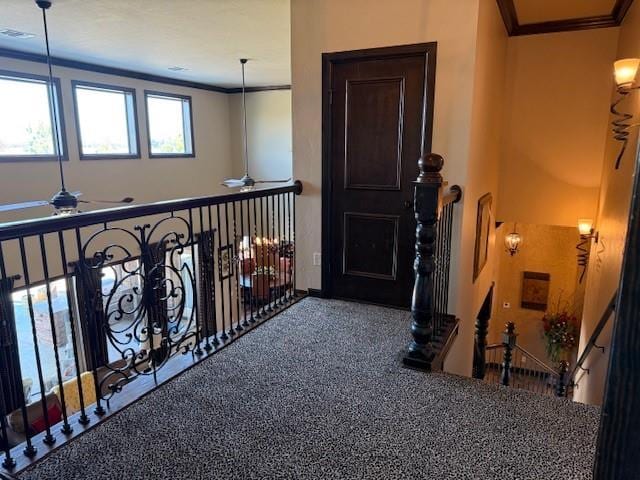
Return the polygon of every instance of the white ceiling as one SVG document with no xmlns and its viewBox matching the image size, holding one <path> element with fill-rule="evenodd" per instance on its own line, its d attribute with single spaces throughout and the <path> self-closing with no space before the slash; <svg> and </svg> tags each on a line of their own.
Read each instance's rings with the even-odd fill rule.
<svg viewBox="0 0 640 480">
<path fill-rule="evenodd" d="M 252 86 L 281 85 L 290 84 L 290 0 L 55 0 L 47 14 L 52 55 L 58 57 L 226 87 L 240 86 L 240 69 L 238 58 L 245 57 L 252 59 L 247 66 L 247 85 Z M 16 39 L 0 36 L 0 47 L 41 54 L 45 52 L 41 13 L 34 0 L 0 0 L 0 28 L 9 28 L 37 35 L 30 39 Z M 186 67 L 189 71 L 173 72 L 167 69 L 173 66 Z"/>
</svg>

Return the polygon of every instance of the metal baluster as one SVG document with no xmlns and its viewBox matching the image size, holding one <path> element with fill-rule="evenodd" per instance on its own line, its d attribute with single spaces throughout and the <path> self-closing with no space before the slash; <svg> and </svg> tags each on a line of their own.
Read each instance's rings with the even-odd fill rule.
<svg viewBox="0 0 640 480">
<path fill-rule="evenodd" d="M 227 265 L 228 271 L 227 286 L 229 302 L 229 326 L 228 335 L 232 337 L 236 334 L 233 327 L 233 302 L 232 293 L 231 278 L 233 271 L 233 248 L 230 249 L 229 236 L 229 218 L 228 203 L 224 202 L 225 220 L 225 233 L 227 252 L 228 263 Z"/>
<path fill-rule="evenodd" d="M 237 320 L 236 331 L 239 332 L 244 330 L 241 324 L 240 292 L 239 286 L 240 282 L 239 259 L 239 252 L 236 252 L 236 247 L 238 238 L 237 229 L 236 202 L 232 202 L 233 212 L 233 236 L 232 251 L 234 254 L 233 256 L 234 260 L 233 265 L 235 269 L 236 277 L 235 286 L 236 284 L 236 299 L 238 319 Z"/>
<path fill-rule="evenodd" d="M 265 276 L 267 277 L 267 291 L 270 291 L 268 277 L 268 273 L 265 275 L 265 267 L 264 263 L 266 258 L 267 264 L 266 268 L 268 272 L 268 258 L 265 255 L 265 248 L 264 225 L 264 218 L 263 199 L 264 198 L 260 197 L 260 235 L 261 239 L 260 248 L 260 259 L 262 263 L 262 274 L 257 277 L 259 282 L 261 292 L 264 288 L 265 281 Z M 261 298 L 262 308 L 262 314 L 263 316 L 267 315 L 267 311 L 265 308 L 265 298 Z M 264 296 L 264 292 L 262 292 L 262 296 Z"/>
<path fill-rule="evenodd" d="M 217 259 L 218 265 L 218 278 L 220 282 L 220 288 L 221 310 L 222 317 L 221 324 L 221 333 L 220 337 L 224 342 L 229 338 L 227 335 L 225 321 L 226 317 L 225 312 L 225 305 L 224 282 L 222 274 L 222 264 L 221 251 L 222 245 L 221 230 L 222 224 L 220 218 L 220 206 L 219 203 L 216 207 L 218 230 L 218 237 L 219 243 Z"/>
<path fill-rule="evenodd" d="M 19 390 L 20 403 L 20 407 L 23 424 L 25 428 L 26 445 L 23 452 L 26 457 L 31 458 L 35 456 L 37 452 L 36 448 L 32 443 L 32 435 L 31 431 L 28 427 L 29 423 L 26 404 L 26 400 L 22 389 Z M 2 275 L 2 279 L 7 279 L 6 269 L 4 259 L 3 247 L 0 241 L 0 274 Z M 20 367 L 20 359 L 18 349 L 18 345 L 14 345 L 12 349 L 13 359 L 14 366 L 18 368 L 22 371 Z M 11 457 L 5 457 L 5 461 Z M 11 464 L 11 460 L 7 463 Z M 16 328 L 14 323 L 13 328 Z M 28 295 L 28 289 L 27 291 L 27 297 Z"/>
<path fill-rule="evenodd" d="M 296 270 L 297 272 L 296 264 L 297 266 L 296 259 L 297 252 L 296 237 L 296 201 L 293 193 L 289 193 L 293 200 L 293 208 L 292 231 L 293 257 L 292 268 L 292 272 L 293 276 L 292 281 L 292 293 L 294 298 L 297 297 L 296 286 Z"/>
<path fill-rule="evenodd" d="M 210 344 L 209 317 L 210 314 L 209 309 L 208 302 L 204 300 L 204 304 L 201 307 L 201 313 L 200 317 L 202 320 L 205 339 L 205 343 L 204 350 L 208 352 L 212 351 L 212 345 Z M 209 238 L 206 234 L 202 207 L 199 207 L 200 233 L 199 240 L 200 238 L 201 243 L 198 247 L 199 258 L 203 258 L 202 252 L 199 250 L 203 248 L 203 243 Z M 199 286 L 205 296 L 207 293 L 207 286 L 203 284 L 204 278 L 201 278 L 201 282 Z M 193 238 L 192 245 L 192 258 L 195 258 L 196 254 L 196 243 L 195 238 Z M 203 271 L 203 266 L 199 265 L 198 271 L 194 271 L 194 279 L 200 278 L 199 272 Z M 199 296 L 199 293 L 194 288 L 193 297 Z M 194 282 L 197 288 L 198 284 L 196 279 Z M 202 327 L 198 324 L 198 330 Z"/>
<path fill-rule="evenodd" d="M 0 381 L 0 432 L 2 436 L 4 447 L 4 455 L 5 457 L 1 466 L 8 470 L 12 469 L 16 466 L 16 462 L 11 455 L 11 448 L 10 448 L 7 436 L 7 428 L 8 428 L 6 416 L 9 413 L 5 401 L 5 394 L 2 383 Z M 7 279 L 6 268 L 4 261 L 4 257 L 2 244 L 0 241 L 0 280 L 4 281 Z M 29 435 L 26 436 L 30 446 L 31 439 Z M 27 425 L 26 420 L 24 425 Z M 24 406 L 24 401 L 22 403 Z M 24 418 L 26 419 L 26 414 Z"/>
<path fill-rule="evenodd" d="M 273 300 L 271 284 L 271 268 L 273 265 L 273 237 L 271 225 L 269 219 L 269 195 L 264 198 L 265 202 L 265 216 L 266 230 L 269 240 L 266 250 L 267 260 L 269 266 L 267 278 L 268 284 L 268 304 L 267 311 L 272 314 L 273 310 L 272 303 Z"/>
<path fill-rule="evenodd" d="M 8 470 L 13 469 L 16 465 L 16 461 L 12 458 L 7 433 L 7 418 L 6 420 L 7 410 L 5 400 L 5 393 L 2 387 L 2 382 L 0 382 L 0 432 L 1 436 L 0 438 L 3 444 L 4 458 L 2 463 L 2 467 Z M 2 279 L 5 278 L 3 274 Z"/>
<path fill-rule="evenodd" d="M 73 307 L 73 302 L 71 290 L 71 280 L 69 275 L 63 231 L 59 231 L 58 234 L 63 272 L 65 278 L 67 283 L 66 293 L 67 299 L 67 304 L 69 308 L 70 330 L 73 346 L 73 353 L 76 370 L 76 376 L 80 409 L 79 423 L 86 426 L 90 421 L 85 411 L 84 394 L 82 386 L 80 364 L 77 338 Z"/>
<path fill-rule="evenodd" d="M 256 281 L 260 282 L 260 277 L 258 273 L 260 267 L 258 259 L 260 258 L 260 254 L 258 252 L 258 226 L 258 211 L 255 198 L 253 198 L 254 226 L 254 237 L 256 268 Z M 262 315 L 260 311 L 260 307 L 259 303 L 262 299 L 258 296 L 256 299 L 256 312 L 255 319 L 261 319 Z M 253 277 L 252 279 L 252 291 L 253 289 Z"/>
<path fill-rule="evenodd" d="M 241 239 L 240 244 L 242 247 L 242 257 L 239 256 L 240 268 L 240 273 L 237 279 L 239 285 L 242 281 L 241 289 L 242 293 L 242 316 L 243 318 L 242 327 L 249 327 L 247 316 L 246 303 L 246 287 L 244 283 L 245 274 L 244 273 L 246 261 L 247 259 L 245 258 L 246 252 L 244 244 L 245 232 L 244 226 L 245 222 L 244 209 L 244 200 L 239 200 L 240 212 L 240 233 Z"/>
<path fill-rule="evenodd" d="M 60 360 L 53 306 L 51 295 L 49 268 L 45 242 L 43 234 L 39 234 L 39 240 L 43 271 L 45 282 L 45 287 L 51 331 L 51 337 L 53 345 L 56 373 L 60 394 L 60 398 L 63 421 L 63 426 L 61 430 L 66 435 L 71 434 L 73 430 L 69 423 L 66 408 L 66 401 L 60 364 Z M 71 310 L 71 305 L 68 305 L 68 309 Z"/>
<path fill-rule="evenodd" d="M 56 439 L 51 433 L 51 426 L 49 417 L 41 362 L 37 334 L 30 284 L 29 273 L 24 242 L 24 238 L 20 236 L 19 243 L 23 272 L 23 276 L 27 290 L 27 298 L 29 314 L 31 320 L 32 332 L 37 370 L 40 389 L 42 408 L 45 425 L 46 434 L 43 441 L 46 445 L 51 445 L 55 443 Z M 27 423 L 25 423 L 25 431 L 29 428 Z"/>
<path fill-rule="evenodd" d="M 195 253 L 195 238 L 193 224 L 193 213 L 190 207 L 188 211 L 189 223 L 189 231 L 191 250 L 191 261 L 192 273 L 191 277 L 192 287 L 192 318 L 195 319 L 195 337 L 196 347 L 194 351 L 195 355 L 202 355 L 203 351 L 201 347 L 201 336 L 200 327 L 198 323 L 199 310 L 198 305 L 197 282 L 196 281 L 197 275 Z M 202 229 L 202 223 L 201 225 L 201 231 Z M 184 300 L 186 304 L 186 298 Z M 164 317 L 167 318 L 166 314 Z"/>
<path fill-rule="evenodd" d="M 213 345 L 215 346 L 219 345 L 217 322 L 217 304 L 215 270 L 215 232 L 213 226 L 211 205 L 207 206 L 208 212 L 208 216 L 209 230 L 211 235 L 209 248 L 211 248 L 211 256 L 210 260 L 213 264 L 210 269 L 210 271 L 213 276 L 211 279 L 211 284 L 207 286 L 212 288 L 211 296 L 213 315 Z"/>
<path fill-rule="evenodd" d="M 254 259 L 253 256 L 253 244 L 251 230 L 251 204 L 249 199 L 247 199 L 247 235 L 249 242 L 248 248 L 249 250 L 249 295 L 249 312 L 250 317 L 249 319 L 249 323 L 255 323 L 254 313 L 253 280 Z"/>
<path fill-rule="evenodd" d="M 284 285 L 283 270 L 282 266 L 283 262 L 286 269 L 287 261 L 282 258 L 283 247 L 284 243 L 282 240 L 282 235 L 283 233 L 280 227 L 282 226 L 282 218 L 280 210 L 281 209 L 280 202 L 280 197 L 282 197 L 282 194 L 278 194 L 278 303 L 282 308 L 284 305 L 283 295 Z"/>
</svg>

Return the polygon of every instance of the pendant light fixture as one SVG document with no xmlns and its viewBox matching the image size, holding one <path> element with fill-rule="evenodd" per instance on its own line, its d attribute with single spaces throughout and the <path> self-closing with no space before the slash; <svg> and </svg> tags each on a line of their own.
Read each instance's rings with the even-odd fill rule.
<svg viewBox="0 0 640 480">
<path fill-rule="evenodd" d="M 506 250 L 512 256 L 518 253 L 522 242 L 522 237 L 517 231 L 517 222 L 514 226 L 514 231 L 506 235 L 504 240 L 505 244 Z"/>
</svg>

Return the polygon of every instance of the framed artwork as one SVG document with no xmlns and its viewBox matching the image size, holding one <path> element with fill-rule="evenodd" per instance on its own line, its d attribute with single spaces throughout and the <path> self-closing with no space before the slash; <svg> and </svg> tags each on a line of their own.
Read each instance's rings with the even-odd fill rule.
<svg viewBox="0 0 640 480">
<path fill-rule="evenodd" d="M 233 259 L 235 255 L 234 244 L 228 244 L 218 248 L 219 274 L 219 281 L 221 282 L 230 278 L 234 276 L 234 264 Z"/>
<path fill-rule="evenodd" d="M 485 265 L 488 257 L 488 249 L 491 221 L 491 215 L 492 197 L 491 193 L 487 193 L 480 198 L 478 202 L 477 213 L 476 233 L 474 253 L 474 260 L 473 281 L 475 282 Z"/>
<path fill-rule="evenodd" d="M 544 311 L 547 309 L 549 293 L 550 279 L 550 274 L 546 273 L 532 272 L 523 271 L 523 277 L 521 301 L 521 308 L 533 310 Z"/>
</svg>

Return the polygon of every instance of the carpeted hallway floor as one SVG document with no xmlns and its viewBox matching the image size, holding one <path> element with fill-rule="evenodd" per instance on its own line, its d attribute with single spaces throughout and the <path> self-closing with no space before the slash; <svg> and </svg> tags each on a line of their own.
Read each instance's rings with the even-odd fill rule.
<svg viewBox="0 0 640 480">
<path fill-rule="evenodd" d="M 590 478 L 599 409 L 443 374 L 427 374 L 400 368 L 397 355 L 408 340 L 408 313 L 378 307 L 307 298 L 222 351 L 21 474 L 21 479 L 257 479 L 261 478 L 340 479 L 370 478 L 375 479 L 581 479 Z"/>
</svg>

